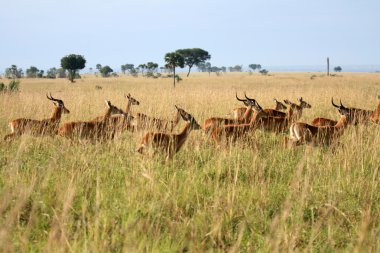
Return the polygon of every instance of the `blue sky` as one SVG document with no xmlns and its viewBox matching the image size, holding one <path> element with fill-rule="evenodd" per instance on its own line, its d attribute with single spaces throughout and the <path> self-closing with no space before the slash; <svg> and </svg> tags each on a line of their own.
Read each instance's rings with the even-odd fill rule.
<svg viewBox="0 0 380 253">
<path fill-rule="evenodd" d="M 87 60 L 86 68 L 93 67 L 98 63 L 119 69 L 121 64 L 129 63 L 138 64 L 153 61 L 162 65 L 165 53 L 181 48 L 200 47 L 210 52 L 212 65 L 221 66 L 229 66 L 241 64 L 259 63 L 263 66 L 287 66 L 324 65 L 326 56 L 330 57 L 332 65 L 380 65 L 380 35 L 379 31 L 380 17 L 380 0 L 313 0 L 267 0 L 263 1 L 249 0 L 191 0 L 187 1 L 175 0 L 106 0 L 68 0 L 64 1 L 48 0 L 14 0 L 10 1 L 0 0 L 1 11 L 0 20 L 1 41 L 0 54 L 0 72 L 10 65 L 15 64 L 25 69 L 32 65 L 42 69 L 59 66 L 61 57 L 71 53 L 84 55 Z"/>
</svg>

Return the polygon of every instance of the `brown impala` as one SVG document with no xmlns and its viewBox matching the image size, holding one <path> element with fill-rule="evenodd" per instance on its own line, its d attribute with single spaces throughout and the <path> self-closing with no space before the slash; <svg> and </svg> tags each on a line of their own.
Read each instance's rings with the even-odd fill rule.
<svg viewBox="0 0 380 253">
<path fill-rule="evenodd" d="M 257 127 L 257 123 L 258 123 L 260 119 L 268 117 L 267 113 L 263 111 L 263 110 L 259 104 L 258 105 L 254 99 L 250 101 L 254 103 L 253 107 L 255 111 L 253 116 L 248 124 L 237 124 L 225 125 L 215 128 L 212 133 L 211 137 L 217 145 L 224 139 L 228 142 L 234 142 L 238 139 L 240 139 L 246 136 L 250 133 L 255 131 Z"/>
<path fill-rule="evenodd" d="M 122 114 L 126 116 L 124 112 L 120 109 L 112 105 L 110 101 L 106 101 L 107 109 L 101 121 L 91 120 L 93 121 L 78 121 L 65 123 L 62 127 L 60 127 L 58 132 L 60 136 L 65 137 L 71 139 L 88 139 L 94 141 L 100 141 L 113 138 L 115 133 L 115 129 L 112 124 L 113 123 L 109 120 L 112 114 Z"/>
<path fill-rule="evenodd" d="M 191 130 L 196 130 L 201 129 L 200 125 L 196 121 L 193 116 L 183 110 L 178 108 L 178 111 L 183 120 L 187 122 L 187 123 L 183 130 L 179 134 L 175 134 L 158 132 L 150 132 L 145 134 L 140 143 L 140 147 L 136 150 L 140 153 L 143 153 L 145 148 L 150 145 L 156 151 L 161 151 L 167 154 L 166 159 L 172 158 L 175 153 L 178 152 L 186 140 Z"/>
<path fill-rule="evenodd" d="M 333 105 L 338 108 L 343 108 L 349 111 L 350 117 L 352 120 L 352 124 L 354 125 L 366 123 L 371 120 L 374 116 L 374 111 L 355 108 L 348 108 L 343 105 L 341 101 L 340 102 L 340 106 L 335 105 L 332 100 Z M 312 125 L 317 126 L 331 126 L 337 123 L 337 121 L 325 118 L 316 118 L 312 121 Z"/>
<path fill-rule="evenodd" d="M 275 98 L 273 98 L 273 100 L 275 103 L 275 108 L 273 109 L 264 109 L 265 112 L 270 116 L 281 116 L 285 117 L 285 113 L 281 112 L 281 110 L 286 110 L 287 108 L 286 106 Z M 233 110 L 232 114 L 234 119 L 238 119 L 243 117 L 243 116 L 246 111 L 246 107 L 240 107 L 242 108 L 237 108 Z M 249 106 L 246 99 L 242 102 L 248 107 Z"/>
<path fill-rule="evenodd" d="M 112 115 L 109 119 L 109 123 L 115 127 L 115 131 L 119 134 L 124 130 L 128 130 L 132 131 L 134 130 L 130 123 L 133 119 L 135 117 L 131 116 L 130 109 L 133 105 L 139 105 L 140 103 L 128 93 L 128 95 L 124 95 L 124 96 L 128 101 L 123 115 Z M 104 118 L 104 116 L 99 116 L 94 119 L 94 121 L 102 121 Z"/>
<path fill-rule="evenodd" d="M 243 101 L 244 103 L 248 105 L 243 116 L 244 117 L 242 117 L 238 119 L 224 118 L 214 117 L 206 119 L 204 124 L 201 128 L 207 133 L 211 133 L 214 129 L 223 125 L 236 124 L 245 124 L 249 122 L 253 112 L 252 109 L 253 104 L 254 106 L 254 102 L 251 100 L 246 100 L 238 98 L 236 93 L 236 99 L 239 101 Z"/>
<path fill-rule="evenodd" d="M 330 145 L 335 142 L 343 134 L 344 130 L 351 121 L 352 120 L 351 115 L 352 115 L 349 109 L 343 106 L 339 106 L 339 112 L 341 116 L 340 120 L 333 126 L 321 126 L 317 127 L 305 123 L 297 122 L 292 124 L 290 128 L 290 138 L 285 138 L 285 144 L 291 144 L 291 146 L 295 146 L 303 144 L 320 145 Z M 336 106 L 333 102 L 332 105 Z"/>
<path fill-rule="evenodd" d="M 31 119 L 21 118 L 14 120 L 9 123 L 11 129 L 11 133 L 5 136 L 4 139 L 6 141 L 11 141 L 17 136 L 25 134 L 30 134 L 35 136 L 52 135 L 50 136 L 56 135 L 58 130 L 62 114 L 62 112 L 66 114 L 70 112 L 65 106 L 63 101 L 59 99 L 53 98 L 50 93 L 50 97 L 46 95 L 49 100 L 52 101 L 55 107 L 51 118 L 40 120 L 35 120 Z"/>
</svg>

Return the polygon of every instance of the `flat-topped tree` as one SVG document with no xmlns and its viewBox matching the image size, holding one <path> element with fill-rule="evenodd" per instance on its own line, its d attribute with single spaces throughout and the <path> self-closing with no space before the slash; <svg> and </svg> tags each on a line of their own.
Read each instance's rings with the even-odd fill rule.
<svg viewBox="0 0 380 253">
<path fill-rule="evenodd" d="M 71 82 L 74 82 L 74 80 L 78 70 L 85 68 L 85 65 L 86 61 L 84 57 L 80 55 L 71 54 L 66 56 L 61 59 L 61 67 L 66 70 L 68 71 L 68 77 Z"/>
<path fill-rule="evenodd" d="M 194 65 L 198 66 L 200 64 L 204 63 L 211 58 L 211 55 L 206 51 L 200 48 L 193 48 L 189 49 L 180 49 L 175 52 L 182 54 L 181 55 L 183 56 L 184 60 L 184 65 L 188 66 L 189 67 L 187 75 L 187 77 L 189 76 L 191 69 Z"/>
<path fill-rule="evenodd" d="M 167 53 L 165 56 L 165 61 L 166 63 L 165 67 L 172 70 L 173 71 L 174 89 L 175 87 L 175 79 L 176 81 L 175 69 L 176 67 L 180 67 L 183 68 L 184 66 L 184 59 L 182 55 L 176 52 L 170 52 L 172 53 Z"/>
</svg>

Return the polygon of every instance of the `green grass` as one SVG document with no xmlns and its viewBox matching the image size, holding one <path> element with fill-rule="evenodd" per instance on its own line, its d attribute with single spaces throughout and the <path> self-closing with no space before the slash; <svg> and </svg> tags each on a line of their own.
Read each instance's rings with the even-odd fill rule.
<svg viewBox="0 0 380 253">
<path fill-rule="evenodd" d="M 10 144 L 0 141 L 0 251 L 57 252 L 131 252 L 226 251 L 237 252 L 310 251 L 333 252 L 339 251 L 374 252 L 380 251 L 380 191 L 379 181 L 380 155 L 380 127 L 373 124 L 363 126 L 349 127 L 340 140 L 340 146 L 313 148 L 303 146 L 286 150 L 282 146 L 283 135 L 256 132 L 247 142 L 217 149 L 201 131 L 192 132 L 184 146 L 172 161 L 166 162 L 164 155 L 149 157 L 139 155 L 134 151 L 143 133 L 123 133 L 119 139 L 103 144 L 74 144 L 61 138 L 23 136 Z M 49 117 L 53 107 L 45 97 L 45 92 L 52 92 L 53 96 L 63 99 L 71 114 L 63 116 L 62 122 L 89 119 L 104 113 L 104 99 L 110 99 L 114 104 L 124 108 L 126 101 L 121 94 L 129 92 L 142 103 L 139 107 L 133 107 L 133 113 L 141 112 L 163 118 L 171 118 L 174 112 L 174 104 L 178 104 L 193 115 L 201 124 L 207 117 L 224 115 L 240 105 L 234 98 L 236 89 L 242 97 L 244 90 L 251 97 L 255 97 L 263 107 L 272 107 L 272 98 L 295 100 L 300 95 L 314 107 L 305 111 L 301 121 L 309 122 L 315 117 L 322 116 L 336 119 L 338 115 L 330 104 L 331 95 L 342 100 L 345 105 L 373 109 L 377 106 L 380 87 L 379 74 L 344 74 L 340 77 L 329 78 L 318 75 L 314 80 L 309 79 L 312 74 L 275 74 L 271 76 L 233 74 L 217 77 L 198 74 L 185 78 L 174 91 L 170 80 L 121 77 L 109 79 L 86 77 L 71 85 L 65 80 L 22 79 L 20 85 L 21 93 L 0 95 L 0 136 L 9 132 L 7 125 L 10 120 L 21 117 L 41 119 Z M 104 89 L 96 90 L 95 85 L 101 85 Z M 182 121 L 176 132 L 185 125 Z"/>
</svg>

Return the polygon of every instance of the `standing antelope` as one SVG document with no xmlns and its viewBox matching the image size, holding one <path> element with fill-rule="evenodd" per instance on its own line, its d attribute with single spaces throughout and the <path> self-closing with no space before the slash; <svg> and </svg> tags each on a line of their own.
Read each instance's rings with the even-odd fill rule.
<svg viewBox="0 0 380 253">
<path fill-rule="evenodd" d="M 252 116 L 253 110 L 252 112 L 252 107 L 254 104 L 253 100 L 250 100 L 246 99 L 246 100 L 238 98 L 236 93 L 236 99 L 239 101 L 243 101 L 247 106 L 247 107 L 244 114 L 241 118 L 237 119 L 224 118 L 214 117 L 206 119 L 204 124 L 202 127 L 206 133 L 211 133 L 214 129 L 223 125 L 236 124 L 244 124 L 248 122 Z"/>
<path fill-rule="evenodd" d="M 120 134 L 120 133 L 126 129 L 132 131 L 134 130 L 130 123 L 134 118 L 135 117 L 131 116 L 130 110 L 132 105 L 139 105 L 140 103 L 139 101 L 134 98 L 128 92 L 128 95 L 124 95 L 124 96 L 128 101 L 123 115 L 113 115 L 108 119 L 111 127 L 111 125 L 115 127 L 115 131 Z M 104 116 L 99 116 L 92 120 L 97 121 L 102 121 L 104 118 Z"/>
<path fill-rule="evenodd" d="M 230 142 L 234 142 L 238 139 L 240 139 L 245 136 L 249 133 L 255 131 L 257 127 L 257 123 L 260 119 L 268 117 L 268 115 L 267 114 L 255 100 L 250 101 L 254 103 L 253 107 L 255 111 L 253 116 L 251 118 L 250 122 L 247 124 L 237 124 L 225 125 L 218 127 L 213 130 L 211 134 L 211 138 L 214 140 L 217 145 L 219 145 L 223 137 L 227 142 L 232 141 Z"/>
<path fill-rule="evenodd" d="M 83 121 L 69 122 L 64 124 L 60 127 L 58 132 L 60 136 L 65 137 L 71 139 L 77 139 L 75 138 L 84 139 L 89 139 L 94 141 L 99 140 L 112 139 L 115 133 L 115 129 L 112 124 L 113 123 L 109 120 L 112 114 L 122 114 L 127 116 L 122 110 L 112 105 L 110 101 L 106 101 L 107 109 L 101 121 L 91 120 L 93 121 Z"/>
<path fill-rule="evenodd" d="M 339 110 L 342 108 L 347 110 L 349 112 L 351 120 L 351 124 L 356 125 L 366 123 L 371 120 L 372 121 L 376 123 L 376 114 L 378 110 L 373 111 L 355 108 L 348 108 L 343 105 L 341 101 L 340 102 L 340 106 L 338 106 L 333 102 L 333 98 L 332 97 L 332 102 L 333 106 L 339 108 Z M 314 126 L 334 126 L 337 122 L 337 121 L 325 118 L 319 117 L 320 118 L 315 118 L 312 122 L 313 127 Z"/>
<path fill-rule="evenodd" d="M 174 120 L 166 120 L 154 118 L 148 116 L 142 113 L 138 113 L 133 117 L 131 121 L 131 125 L 137 130 L 146 129 L 153 129 L 163 131 L 168 131 L 172 132 L 174 128 L 178 125 L 179 122 L 181 117 L 178 108 L 176 107 L 177 108 Z"/>
<path fill-rule="evenodd" d="M 286 117 L 274 117 L 267 114 L 268 117 L 264 117 L 261 119 L 256 123 L 255 122 L 256 127 L 262 130 L 267 131 L 278 133 L 286 131 L 289 127 L 289 125 L 297 120 L 301 117 L 303 109 L 306 108 L 311 108 L 311 105 L 305 102 L 302 98 L 298 98 L 300 105 L 293 103 L 288 100 L 284 100 L 285 103 L 289 105 L 288 111 L 285 116 Z M 253 100 L 251 99 L 246 96 L 247 100 Z M 258 104 L 257 101 L 256 104 Z"/>
<path fill-rule="evenodd" d="M 178 134 L 173 134 L 158 132 L 150 132 L 145 134 L 140 143 L 140 147 L 136 151 L 142 154 L 145 148 L 150 144 L 155 151 L 159 150 L 167 154 L 167 159 L 172 158 L 175 153 L 178 152 L 186 140 L 191 130 L 196 130 L 201 129 L 200 125 L 196 121 L 193 116 L 181 109 L 176 106 L 179 113 L 183 120 L 187 122 L 187 123 L 183 130 Z"/>
<path fill-rule="evenodd" d="M 372 114 L 370 117 L 370 120 L 375 123 L 378 124 L 380 124 L 380 95 L 378 96 L 379 102 L 379 103 L 376 109 Z"/>
<path fill-rule="evenodd" d="M 62 113 L 66 114 L 71 113 L 65 106 L 63 101 L 59 99 L 53 98 L 50 93 L 50 97 L 46 95 L 49 100 L 52 101 L 55 107 L 51 118 L 40 120 L 35 120 L 31 119 L 21 118 L 14 120 L 9 123 L 11 129 L 11 133 L 5 136 L 4 139 L 6 141 L 12 141 L 16 136 L 20 136 L 24 134 L 30 134 L 35 136 L 52 135 L 50 136 L 56 135 L 58 130 L 62 114 Z"/>
<path fill-rule="evenodd" d="M 319 145 L 330 145 L 338 139 L 343 133 L 348 124 L 352 122 L 351 114 L 349 109 L 341 105 L 339 108 L 339 112 L 341 116 L 340 120 L 333 126 L 321 126 L 317 127 L 305 123 L 297 122 L 292 124 L 290 128 L 290 138 L 285 138 L 285 143 L 287 144 L 289 143 L 293 146 L 304 144 Z M 332 101 L 333 106 L 337 106 Z"/>
<path fill-rule="evenodd" d="M 281 110 L 286 110 L 287 108 L 283 103 L 279 101 L 275 98 L 273 98 L 273 100 L 275 103 L 275 108 L 273 109 L 264 109 L 265 112 L 270 116 L 281 116 L 285 117 L 286 116 L 284 112 L 281 112 Z M 232 114 L 234 119 L 238 119 L 243 117 L 243 116 L 246 111 L 246 107 L 240 107 L 242 108 L 237 108 L 233 110 Z M 248 107 L 249 106 L 245 99 L 244 102 L 243 100 L 244 104 Z"/>
</svg>

